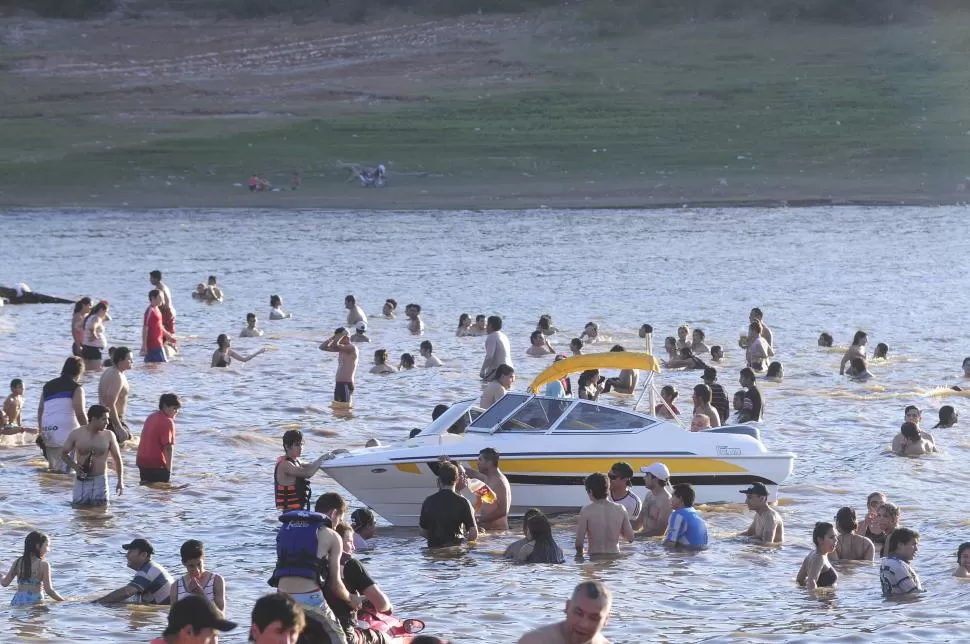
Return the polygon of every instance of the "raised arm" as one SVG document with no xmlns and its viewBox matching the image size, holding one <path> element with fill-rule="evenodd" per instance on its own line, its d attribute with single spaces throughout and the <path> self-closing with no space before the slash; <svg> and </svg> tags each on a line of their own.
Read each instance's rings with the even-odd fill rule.
<svg viewBox="0 0 970 644">
<path fill-rule="evenodd" d="M 235 359 L 241 362 L 247 362 L 265 352 L 267 348 L 263 347 L 250 356 L 243 356 L 234 350 L 230 349 L 230 356 Z"/>
</svg>

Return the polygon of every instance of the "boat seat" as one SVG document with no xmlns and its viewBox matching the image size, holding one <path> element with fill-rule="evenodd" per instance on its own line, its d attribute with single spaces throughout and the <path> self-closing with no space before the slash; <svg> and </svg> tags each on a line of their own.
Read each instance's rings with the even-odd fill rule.
<svg viewBox="0 0 970 644">
<path fill-rule="evenodd" d="M 758 428 L 749 425 L 741 424 L 742 425 L 725 426 L 704 430 L 708 433 L 738 434 L 751 436 L 755 439 L 760 441 L 760 432 Z"/>
</svg>

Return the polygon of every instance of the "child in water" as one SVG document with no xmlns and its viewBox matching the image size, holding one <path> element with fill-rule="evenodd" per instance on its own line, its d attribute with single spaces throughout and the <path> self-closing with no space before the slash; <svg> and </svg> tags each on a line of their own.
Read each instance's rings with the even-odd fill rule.
<svg viewBox="0 0 970 644">
<path fill-rule="evenodd" d="M 354 546 L 357 551 L 364 551 L 373 548 L 367 540 L 375 538 L 377 532 L 376 517 L 375 513 L 368 508 L 357 508 L 351 515 L 351 526 L 353 530 L 353 540 Z"/>
<path fill-rule="evenodd" d="M 44 590 L 52 598 L 59 602 L 65 600 L 53 588 L 51 578 L 51 567 L 44 559 L 49 549 L 50 540 L 46 534 L 32 530 L 25 539 L 23 555 L 14 562 L 6 576 L 0 582 L 0 586 L 7 587 L 16 576 L 18 584 L 16 592 L 11 602 L 11 606 L 24 606 L 41 603 L 44 598 Z"/>
</svg>

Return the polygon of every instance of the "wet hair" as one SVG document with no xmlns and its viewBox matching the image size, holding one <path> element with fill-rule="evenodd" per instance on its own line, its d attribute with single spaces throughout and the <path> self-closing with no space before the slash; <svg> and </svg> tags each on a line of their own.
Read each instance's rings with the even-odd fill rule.
<svg viewBox="0 0 970 644">
<path fill-rule="evenodd" d="M 87 305 L 89 306 L 93 303 L 90 297 L 85 296 L 80 299 L 76 302 L 74 306 L 74 313 L 78 313 Z"/>
<path fill-rule="evenodd" d="M 597 331 L 598 331 L 599 328 L 597 323 L 593 321 L 588 321 L 584 327 L 584 330 L 593 329 Z"/>
<path fill-rule="evenodd" d="M 883 343 L 877 343 L 873 356 L 874 357 L 880 357 L 885 358 L 888 354 L 889 348 L 887 344 Z"/>
<path fill-rule="evenodd" d="M 10 386 L 11 390 L 13 390 L 24 385 L 22 379 L 16 378 L 15 378 L 11 380 Z"/>
<path fill-rule="evenodd" d="M 270 306 L 273 307 L 279 305 L 281 305 L 281 299 L 279 295 L 274 294 L 270 296 Z"/>
<path fill-rule="evenodd" d="M 673 336 L 668 336 L 666 337 L 665 338 L 664 343 L 665 349 L 668 345 L 672 345 L 676 346 L 677 340 L 677 338 Z"/>
<path fill-rule="evenodd" d="M 662 398 L 664 394 L 671 394 L 672 399 L 676 399 L 679 393 L 675 387 L 671 385 L 665 385 L 660 391 Z"/>
<path fill-rule="evenodd" d="M 433 351 L 433 347 L 432 342 L 428 340 L 425 340 L 420 343 L 419 348 L 421 350 L 426 350 L 430 353 L 434 352 Z"/>
<path fill-rule="evenodd" d="M 921 415 L 921 411 L 917 406 L 913 405 L 908 405 L 908 406 L 904 408 L 904 416 L 910 412 L 911 411 L 915 411 L 920 415 Z"/>
<path fill-rule="evenodd" d="M 706 336 L 705 332 L 701 329 L 694 329 L 692 333 L 693 335 L 698 336 L 703 341 L 706 337 Z"/>
<path fill-rule="evenodd" d="M 571 597 L 574 600 L 581 597 L 597 600 L 598 598 L 607 604 L 611 603 L 611 593 L 603 583 L 599 581 L 584 581 L 577 585 L 574 590 Z"/>
<path fill-rule="evenodd" d="M 181 560 L 183 564 L 191 560 L 205 557 L 204 556 L 204 545 L 202 541 L 191 539 L 184 542 L 181 546 L 180 550 Z"/>
<path fill-rule="evenodd" d="M 352 295 L 347 295 L 345 298 L 345 303 L 347 303 L 356 304 L 356 300 L 354 296 Z"/>
<path fill-rule="evenodd" d="M 957 553 L 957 559 L 958 563 L 962 555 L 966 550 L 970 549 L 970 542 L 963 542 L 958 546 Z"/>
<path fill-rule="evenodd" d="M 339 514 L 345 514 L 348 508 L 347 502 L 340 494 L 333 492 L 321 494 L 315 502 L 314 511 L 323 514 L 333 511 L 338 511 Z"/>
<path fill-rule="evenodd" d="M 247 322 L 251 319 L 255 320 L 256 316 L 257 315 L 253 312 L 249 312 L 248 314 L 247 312 L 246 318 Z"/>
<path fill-rule="evenodd" d="M 131 354 L 131 350 L 128 347 L 122 346 L 114 348 L 114 352 L 110 353 L 110 356 L 113 363 L 116 364 L 125 360 L 129 358 Z"/>
<path fill-rule="evenodd" d="M 404 353 L 401 357 L 401 362 L 402 366 L 404 365 L 408 365 L 413 368 L 415 361 L 413 355 L 409 353 Z"/>
<path fill-rule="evenodd" d="M 493 330 L 498 331 L 502 329 L 503 324 L 502 317 L 495 315 L 487 317 L 487 326 L 490 326 Z"/>
<path fill-rule="evenodd" d="M 450 486 L 454 485 L 458 477 L 458 469 L 452 463 L 443 463 L 439 465 L 438 472 L 438 480 L 441 485 L 446 486 Z"/>
<path fill-rule="evenodd" d="M 537 325 L 537 330 L 550 330 L 552 317 L 548 314 L 544 314 L 539 317 Z"/>
<path fill-rule="evenodd" d="M 867 333 L 859 329 L 854 335 L 852 343 L 853 346 L 860 346 L 864 340 L 868 339 Z"/>
<path fill-rule="evenodd" d="M 230 345 L 230 340 L 227 334 L 223 333 L 217 337 L 217 344 L 220 349 L 224 348 Z"/>
<path fill-rule="evenodd" d="M 852 533 L 858 529 L 858 523 L 855 511 L 849 507 L 843 507 L 838 510 L 835 517 L 836 523 L 840 531 L 844 533 Z"/>
<path fill-rule="evenodd" d="M 389 357 L 387 349 L 377 349 L 374 353 L 374 357 L 375 361 L 379 364 L 385 364 Z"/>
<path fill-rule="evenodd" d="M 160 396 L 159 403 L 159 409 L 161 410 L 167 407 L 174 407 L 181 410 L 182 404 L 178 395 L 173 393 L 165 393 Z"/>
<path fill-rule="evenodd" d="M 283 435 L 282 440 L 284 449 L 286 449 L 303 442 L 304 436 L 300 430 L 292 429 L 286 431 Z"/>
<path fill-rule="evenodd" d="M 368 508 L 357 508 L 351 515 L 351 526 L 355 531 L 359 531 L 364 528 L 376 524 L 376 516 L 374 512 Z"/>
<path fill-rule="evenodd" d="M 471 319 L 470 316 L 466 313 L 462 313 L 459 317 L 458 326 L 462 326 L 467 322 L 471 323 Z"/>
<path fill-rule="evenodd" d="M 933 428 L 949 427 L 957 423 L 957 416 L 954 407 L 947 405 L 940 408 L 939 413 L 939 421 Z"/>
<path fill-rule="evenodd" d="M 552 535 L 552 527 L 548 518 L 543 513 L 530 517 L 527 522 L 529 535 L 533 542 L 533 549 L 525 561 L 532 563 L 543 563 L 561 561 L 561 552 Z"/>
<path fill-rule="evenodd" d="M 692 507 L 696 498 L 696 494 L 693 486 L 688 483 L 679 483 L 674 485 L 672 491 L 672 495 L 679 497 L 685 507 Z"/>
<path fill-rule="evenodd" d="M 109 409 L 106 407 L 99 404 L 94 404 L 89 407 L 87 414 L 88 422 L 90 422 L 95 419 L 103 418 L 109 414 Z"/>
<path fill-rule="evenodd" d="M 255 602 L 251 615 L 252 625 L 257 627 L 262 632 L 278 620 L 284 630 L 295 629 L 298 633 L 304 630 L 306 623 L 305 615 L 301 606 L 289 595 L 278 593 L 272 593 L 262 597 Z M 249 640 L 253 642 L 252 630 L 251 628 Z"/>
<path fill-rule="evenodd" d="M 887 501 L 880 505 L 879 511 L 885 510 L 887 514 L 890 518 L 894 519 L 894 522 L 898 523 L 900 516 L 900 508 L 896 505 L 892 503 Z"/>
<path fill-rule="evenodd" d="M 541 330 L 534 330 L 530 335 L 530 344 L 532 343 L 538 338 L 540 339 L 544 337 L 544 336 Z"/>
<path fill-rule="evenodd" d="M 632 467 L 629 463 L 620 461 L 613 464 L 610 469 L 618 474 L 620 478 L 631 479 L 633 478 L 634 472 Z"/>
<path fill-rule="evenodd" d="M 834 530 L 834 526 L 830 523 L 826 522 L 816 522 L 813 532 L 812 539 L 817 548 L 820 540 L 824 538 L 830 531 Z"/>
<path fill-rule="evenodd" d="M 613 346 L 610 350 L 610 352 L 625 352 L 625 348 L 621 345 L 618 344 Z"/>
<path fill-rule="evenodd" d="M 827 332 L 822 332 L 819 337 L 818 342 L 818 346 L 825 347 L 832 347 L 833 342 L 833 338 L 831 334 Z"/>
<path fill-rule="evenodd" d="M 739 373 L 741 377 L 752 381 L 752 382 L 756 381 L 756 377 L 754 372 L 750 367 L 746 367 L 741 369 Z"/>
<path fill-rule="evenodd" d="M 769 364 L 766 374 L 766 377 L 782 377 L 783 371 L 783 367 L 781 362 L 777 361 L 774 361 Z"/>
<path fill-rule="evenodd" d="M 584 481 L 585 490 L 595 499 L 605 499 L 608 491 L 608 480 L 606 475 L 600 472 L 596 472 L 586 477 Z"/>
<path fill-rule="evenodd" d="M 32 531 L 25 537 L 23 554 L 19 563 L 19 569 L 17 577 L 19 583 L 32 578 L 32 557 L 40 558 L 41 549 L 49 542 L 49 537 L 45 533 L 37 531 Z"/>
<path fill-rule="evenodd" d="M 523 518 L 523 532 L 527 537 L 529 534 L 529 522 L 532 517 L 539 516 L 543 516 L 543 512 L 537 508 L 530 508 L 524 513 Z"/>
<path fill-rule="evenodd" d="M 919 441 L 921 437 L 918 427 L 913 422 L 905 422 L 901 425 L 900 432 L 905 438 L 912 441 Z"/>
<path fill-rule="evenodd" d="M 752 315 L 756 317 L 756 319 L 761 320 L 763 317 L 763 313 L 761 309 L 757 307 L 753 307 L 755 308 L 752 308 L 749 315 Z"/>
<path fill-rule="evenodd" d="M 390 304 L 392 310 L 396 310 L 397 306 L 397 302 L 394 298 L 389 298 L 385 300 L 385 304 Z"/>
<path fill-rule="evenodd" d="M 337 532 L 341 539 L 345 540 L 349 537 L 351 537 L 354 531 L 352 527 L 348 524 L 344 522 L 341 522 L 334 527 L 334 531 Z"/>
<path fill-rule="evenodd" d="M 161 291 L 157 289 L 153 289 L 149 291 L 148 296 L 149 301 L 150 301 L 155 298 L 161 297 Z"/>
<path fill-rule="evenodd" d="M 432 420 L 435 420 L 448 410 L 450 406 L 443 404 L 439 404 L 434 407 L 432 414 Z"/>
<path fill-rule="evenodd" d="M 907 528 L 897 528 L 888 536 L 888 543 L 887 547 L 890 554 L 894 553 L 900 545 L 907 544 L 914 540 L 918 541 L 920 537 L 917 531 Z"/>
<path fill-rule="evenodd" d="M 216 285 L 217 283 L 217 279 L 215 275 L 209 275 L 207 281 L 209 285 Z"/>
<path fill-rule="evenodd" d="M 684 347 L 679 350 L 680 357 L 684 358 L 688 358 L 694 355 L 692 349 L 688 346 L 689 347 Z"/>
<path fill-rule="evenodd" d="M 346 328 L 341 326 L 342 327 L 337 327 L 334 331 L 334 335 L 346 334 L 347 333 L 347 329 Z"/>
<path fill-rule="evenodd" d="M 498 466 L 500 458 L 500 454 L 495 448 L 487 447 L 480 450 L 479 455 L 483 458 L 488 462 L 492 463 L 494 466 Z"/>
<path fill-rule="evenodd" d="M 75 379 L 81 376 L 84 372 L 84 364 L 81 358 L 76 356 L 70 356 L 65 361 L 62 367 L 61 373 L 61 377 L 65 377 Z"/>
<path fill-rule="evenodd" d="M 712 390 L 708 385 L 704 384 L 699 384 L 694 387 L 694 393 L 702 402 L 706 403 L 710 403 L 712 399 Z"/>
<path fill-rule="evenodd" d="M 719 345 L 715 345 L 711 346 L 711 354 L 712 356 L 718 353 L 722 354 L 723 356 L 723 350 L 721 346 Z"/>
<path fill-rule="evenodd" d="M 150 278 L 152 279 L 161 280 L 162 278 L 162 272 L 159 270 L 154 270 L 150 271 Z"/>
<path fill-rule="evenodd" d="M 703 369 L 702 379 L 704 380 L 717 381 L 717 372 L 716 368 L 708 366 Z"/>
<path fill-rule="evenodd" d="M 477 314 L 475 318 L 476 322 L 487 319 L 485 318 L 487 317 L 483 314 Z"/>
<path fill-rule="evenodd" d="M 509 365 L 505 364 L 501 364 L 496 368 L 495 373 L 495 378 L 496 380 L 504 376 L 510 375 L 514 374 L 514 368 Z"/>
<path fill-rule="evenodd" d="M 572 338 L 570 342 L 570 349 L 581 349 L 583 345 L 582 339 L 578 338 Z"/>
</svg>

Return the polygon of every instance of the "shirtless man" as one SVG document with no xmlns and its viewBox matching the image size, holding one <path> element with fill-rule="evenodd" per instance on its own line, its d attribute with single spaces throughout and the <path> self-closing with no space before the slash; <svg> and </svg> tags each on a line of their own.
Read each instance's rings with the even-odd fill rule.
<svg viewBox="0 0 970 644">
<path fill-rule="evenodd" d="M 168 305 L 171 310 L 173 318 L 176 316 L 176 311 L 173 303 L 170 289 L 162 280 L 162 273 L 158 270 L 154 270 L 150 272 L 150 282 L 155 289 L 159 290 L 162 297 L 161 305 L 162 304 Z"/>
<path fill-rule="evenodd" d="M 428 340 L 425 340 L 420 343 L 419 350 L 420 356 L 426 359 L 425 366 L 427 368 L 443 366 L 443 362 L 436 356 L 433 353 L 434 348 L 432 342 Z"/>
<path fill-rule="evenodd" d="M 551 345 L 546 337 L 541 330 L 535 330 L 530 336 L 530 346 L 525 353 L 531 357 L 543 357 L 549 355 L 555 354 L 555 350 Z"/>
<path fill-rule="evenodd" d="M 4 425 L 20 428 L 22 425 L 22 416 L 24 385 L 22 380 L 18 378 L 12 380 L 10 385 L 11 393 L 5 400 L 3 404 L 3 414 L 6 418 Z"/>
<path fill-rule="evenodd" d="M 518 640 L 518 644 L 611 644 L 601 633 L 608 620 L 611 606 L 611 593 L 601 581 L 585 581 L 576 586 L 571 598 L 566 604 L 566 619 L 560 622 L 539 628 L 525 634 Z"/>
<path fill-rule="evenodd" d="M 425 326 L 420 314 L 421 314 L 421 306 L 417 304 L 408 304 L 405 308 L 405 314 L 408 320 L 407 325 L 408 330 L 414 335 L 419 335 L 423 333 Z"/>
<path fill-rule="evenodd" d="M 481 512 L 476 519 L 478 527 L 485 530 L 504 531 L 509 529 L 508 520 L 508 515 L 511 505 L 511 492 L 510 485 L 505 475 L 498 468 L 500 456 L 499 452 L 493 448 L 488 447 L 481 450 L 477 462 L 478 470 L 462 467 L 462 471 L 466 477 L 476 479 L 486 483 L 496 496 L 495 503 L 482 505 Z"/>
<path fill-rule="evenodd" d="M 487 326 L 487 320 L 485 315 L 480 314 L 475 317 L 475 324 L 469 329 L 469 335 L 476 336 L 486 335 L 488 333 Z"/>
<path fill-rule="evenodd" d="M 133 361 L 131 351 L 126 347 L 119 347 L 115 349 L 113 365 L 105 369 L 100 378 L 98 388 L 98 397 L 100 405 L 109 410 L 109 427 L 115 435 L 117 442 L 122 444 L 131 438 L 131 434 L 125 421 L 129 394 L 129 384 L 124 372 L 131 369 Z"/>
<path fill-rule="evenodd" d="M 666 530 L 672 510 L 672 496 L 668 486 L 670 475 L 668 468 L 662 463 L 656 462 L 640 469 L 644 474 L 645 485 L 650 494 L 645 498 L 644 505 L 639 517 L 633 525 L 634 529 L 641 530 L 641 534 L 645 536 L 663 536 Z"/>
<path fill-rule="evenodd" d="M 633 542 L 634 532 L 627 510 L 623 506 L 608 500 L 608 481 L 606 475 L 598 472 L 588 476 L 585 481 L 585 487 L 591 503 L 582 508 L 577 519 L 575 546 L 577 557 L 582 557 L 587 535 L 589 543 L 587 551 L 590 555 L 619 553 L 619 540 L 621 536 L 629 542 Z"/>
<path fill-rule="evenodd" d="M 354 295 L 347 295 L 345 298 L 345 307 L 348 311 L 347 316 L 347 323 L 348 327 L 354 327 L 359 322 L 367 323 L 367 318 L 362 309 L 356 302 Z"/>
<path fill-rule="evenodd" d="M 757 372 L 761 372 L 766 369 L 769 359 L 775 355 L 771 345 L 764 335 L 765 331 L 760 322 L 755 321 L 749 325 L 748 334 L 748 339 L 746 349 L 746 362 L 748 367 Z"/>
<path fill-rule="evenodd" d="M 634 369 L 622 369 L 617 377 L 606 379 L 603 392 L 608 394 L 611 390 L 617 393 L 628 394 L 632 394 L 635 392 L 639 378 L 639 371 Z M 616 345 L 611 348 L 610 352 L 624 352 L 625 348 L 621 345 Z"/>
<path fill-rule="evenodd" d="M 251 312 L 246 315 L 246 327 L 243 328 L 240 333 L 240 337 L 259 337 L 263 335 L 263 331 L 257 327 L 257 317 L 255 313 Z"/>
<path fill-rule="evenodd" d="M 370 337 L 366 335 L 366 324 L 363 322 L 357 322 L 355 326 L 355 333 L 350 338 L 351 342 L 358 343 L 371 343 Z"/>
<path fill-rule="evenodd" d="M 392 298 L 388 298 L 385 302 L 382 308 L 382 316 L 387 319 L 395 319 L 395 314 L 397 306 L 397 301 Z"/>
<path fill-rule="evenodd" d="M 693 415 L 702 415 L 708 418 L 710 427 L 719 427 L 722 423 L 718 411 L 711 405 L 712 397 L 712 390 L 707 384 L 699 384 L 694 387 L 693 394 Z"/>
<path fill-rule="evenodd" d="M 755 512 L 755 517 L 750 527 L 738 536 L 749 537 L 754 541 L 767 545 L 774 544 L 781 544 L 784 539 L 784 532 L 783 521 L 778 512 L 768 505 L 768 490 L 761 482 L 755 482 L 747 489 L 739 492 L 746 495 L 746 504 L 749 509 Z"/>
<path fill-rule="evenodd" d="M 109 453 L 113 460 L 117 477 L 116 493 L 120 496 L 124 491 L 123 466 L 118 443 L 113 432 L 107 431 L 109 410 L 101 405 L 92 405 L 88 411 L 88 423 L 72 431 L 64 443 L 62 459 L 76 474 L 73 491 L 73 505 L 78 506 L 106 506 L 110 500 L 105 472 Z M 76 460 L 70 456 L 71 451 L 76 451 Z"/>
<path fill-rule="evenodd" d="M 335 334 L 319 346 L 321 350 L 338 353 L 338 362 L 335 379 L 336 381 L 333 402 L 348 406 L 352 406 L 352 398 L 355 387 L 355 374 L 359 357 L 359 352 L 356 346 L 350 340 L 349 334 L 345 328 L 340 327 L 335 330 Z"/>
<path fill-rule="evenodd" d="M 931 453 L 936 451 L 935 444 L 922 436 L 920 431 L 916 424 L 912 422 L 906 422 L 901 425 L 900 433 L 895 436 L 892 442 L 892 450 L 895 454 L 903 456 L 916 456 Z"/>
<path fill-rule="evenodd" d="M 771 330 L 765 324 L 763 320 L 763 313 L 761 309 L 755 306 L 749 313 L 749 323 L 759 322 L 762 328 L 762 336 L 770 347 L 773 349 L 773 336 Z"/>
</svg>

